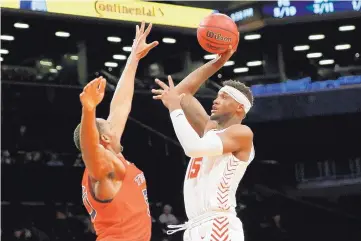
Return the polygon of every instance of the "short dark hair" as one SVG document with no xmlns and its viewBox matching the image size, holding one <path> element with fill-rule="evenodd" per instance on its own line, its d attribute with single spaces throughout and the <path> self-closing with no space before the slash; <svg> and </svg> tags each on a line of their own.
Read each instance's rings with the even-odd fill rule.
<svg viewBox="0 0 361 241">
<path fill-rule="evenodd" d="M 238 81 L 232 80 L 227 80 L 222 83 L 224 87 L 225 86 L 230 86 L 236 89 L 245 95 L 250 102 L 253 107 L 254 98 L 250 88 L 245 85 L 245 84 Z"/>
<path fill-rule="evenodd" d="M 79 123 L 75 129 L 73 135 L 73 137 L 74 143 L 76 147 L 79 151 L 81 151 L 80 142 L 80 128 L 81 124 Z M 103 133 L 100 131 L 102 130 L 101 126 L 101 122 L 100 124 L 96 119 L 96 126 L 99 133 Z"/>
<path fill-rule="evenodd" d="M 80 122 L 75 129 L 73 135 L 73 140 L 76 147 L 79 151 L 81 150 L 80 147 Z"/>
</svg>

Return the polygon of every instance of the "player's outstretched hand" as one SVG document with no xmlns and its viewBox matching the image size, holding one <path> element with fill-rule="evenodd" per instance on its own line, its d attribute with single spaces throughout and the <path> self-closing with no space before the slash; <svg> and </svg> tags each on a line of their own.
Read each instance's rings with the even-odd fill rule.
<svg viewBox="0 0 361 241">
<path fill-rule="evenodd" d="M 174 87 L 174 83 L 170 75 L 168 77 L 169 86 L 160 80 L 155 78 L 155 82 L 163 89 L 152 89 L 152 93 L 155 94 L 152 99 L 161 100 L 163 103 L 170 111 L 180 108 L 180 102 L 182 98 L 183 98 L 185 94 L 179 94 Z"/>
<path fill-rule="evenodd" d="M 104 77 L 100 77 L 95 79 L 90 82 L 84 87 L 83 91 L 80 95 L 80 100 L 82 104 L 82 106 L 88 110 L 92 110 L 96 108 L 96 107 L 102 100 L 104 96 L 106 84 L 106 79 L 102 78 Z"/>
<path fill-rule="evenodd" d="M 151 22 L 148 26 L 146 30 L 145 27 L 145 23 L 146 22 L 142 21 L 140 29 L 138 25 L 136 25 L 136 35 L 133 44 L 132 48 L 132 52 L 135 56 L 134 57 L 139 60 L 144 57 L 148 54 L 150 50 L 157 46 L 159 43 L 158 41 L 154 41 L 151 43 L 146 43 L 146 39 L 150 32 L 152 27 L 152 26 Z"/>
</svg>

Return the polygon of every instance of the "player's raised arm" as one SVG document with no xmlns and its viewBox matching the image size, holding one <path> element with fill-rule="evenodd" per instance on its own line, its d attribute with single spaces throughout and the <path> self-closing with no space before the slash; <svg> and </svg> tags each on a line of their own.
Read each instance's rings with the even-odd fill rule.
<svg viewBox="0 0 361 241">
<path fill-rule="evenodd" d="M 187 94 L 194 95 L 202 85 L 203 84 L 213 75 L 220 69 L 222 68 L 224 64 L 228 61 L 235 51 L 232 48 L 232 46 L 229 46 L 229 49 L 224 53 L 218 56 L 214 59 L 208 62 L 202 66 L 195 70 L 182 80 L 175 88 L 176 89 L 178 93 L 182 93 Z"/>
<path fill-rule="evenodd" d="M 158 45 L 157 40 L 149 44 L 146 43 L 146 39 L 149 34 L 152 27 L 152 23 L 148 25 L 147 29 L 145 29 L 145 24 L 146 23 L 142 22 L 141 27 L 136 26 L 136 35 L 133 43 L 132 50 L 117 86 L 112 100 L 110 106 L 110 111 L 109 115 L 107 119 L 109 121 L 112 128 L 115 132 L 116 136 L 120 139 L 124 130 L 125 125 L 129 114 L 131 110 L 132 99 L 134 92 L 134 84 L 136 71 L 138 66 L 139 60 L 147 55 L 150 50 Z"/>
<path fill-rule="evenodd" d="M 184 79 L 175 87 L 178 93 L 182 93 L 186 94 L 181 102 L 181 106 L 185 114 L 188 121 L 198 134 L 199 136 L 203 136 L 204 129 L 209 119 L 209 116 L 200 103 L 193 95 L 196 93 L 201 86 L 205 82 L 221 68 L 229 59 L 233 55 L 234 51 L 231 46 L 230 46 L 227 52 L 208 62 L 191 73 Z"/>
<path fill-rule="evenodd" d="M 107 174 L 113 170 L 112 160 L 107 160 L 108 158 L 106 155 L 104 147 L 100 144 L 99 137 L 99 133 L 96 124 L 96 106 L 103 100 L 106 84 L 106 80 L 101 77 L 95 79 L 89 83 L 85 86 L 83 91 L 80 95 L 80 99 L 82 104 L 82 114 L 80 126 L 80 146 L 84 162 L 90 174 L 94 179 L 99 180 L 103 179 Z"/>
<path fill-rule="evenodd" d="M 221 154 L 235 152 L 252 143 L 253 138 L 253 134 L 249 127 L 241 125 L 236 125 L 232 126 L 222 133 L 218 134 L 209 131 L 205 136 L 201 137 L 198 135 L 187 120 L 180 104 L 182 98 L 184 94 L 180 96 L 174 87 L 172 79 L 169 79 L 169 87 L 161 81 L 157 81 L 157 83 L 164 91 L 157 96 L 154 96 L 154 99 L 160 99 L 169 110 L 173 126 L 178 139 L 182 146 L 187 156 L 191 157 L 214 156 L 223 155 Z"/>
</svg>

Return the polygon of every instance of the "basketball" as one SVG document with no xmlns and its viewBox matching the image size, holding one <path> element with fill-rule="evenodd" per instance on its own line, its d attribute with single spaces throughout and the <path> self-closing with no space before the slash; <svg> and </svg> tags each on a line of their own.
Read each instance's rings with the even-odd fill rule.
<svg viewBox="0 0 361 241">
<path fill-rule="evenodd" d="M 237 45 L 239 40 L 239 34 L 237 26 L 233 20 L 229 16 L 222 14 L 216 13 L 208 16 L 203 19 L 200 24 L 197 30 L 197 38 L 199 43 L 203 49 L 210 53 L 217 54 L 224 53 L 227 49 L 230 44 L 234 50 Z"/>
</svg>

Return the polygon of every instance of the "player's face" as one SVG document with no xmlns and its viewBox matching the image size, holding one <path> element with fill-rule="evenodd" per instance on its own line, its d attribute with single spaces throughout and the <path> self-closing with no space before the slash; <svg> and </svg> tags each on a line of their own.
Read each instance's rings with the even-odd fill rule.
<svg viewBox="0 0 361 241">
<path fill-rule="evenodd" d="M 212 110 L 211 111 L 211 120 L 222 120 L 232 116 L 235 114 L 239 106 L 239 103 L 234 100 L 231 96 L 224 92 L 219 92 L 217 97 L 213 102 Z"/>
</svg>

